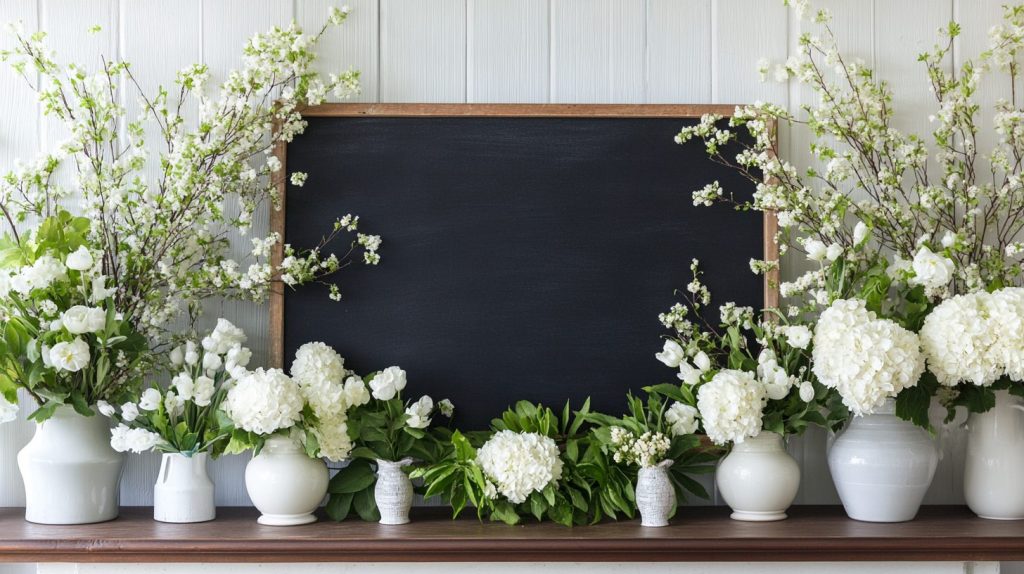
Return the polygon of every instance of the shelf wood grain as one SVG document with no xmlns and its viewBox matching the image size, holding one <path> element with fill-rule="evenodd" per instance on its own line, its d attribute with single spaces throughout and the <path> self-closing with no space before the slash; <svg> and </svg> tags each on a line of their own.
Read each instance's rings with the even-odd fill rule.
<svg viewBox="0 0 1024 574">
<path fill-rule="evenodd" d="M 788 520 L 771 523 L 748 523 L 729 520 L 726 507 L 685 507 L 667 528 L 642 528 L 637 521 L 605 523 L 588 527 L 566 528 L 549 523 L 508 526 L 462 518 L 452 521 L 436 509 L 415 509 L 411 525 L 385 526 L 354 521 L 339 523 L 323 522 L 297 527 L 272 527 L 257 525 L 255 510 L 247 508 L 221 508 L 216 521 L 186 526 L 153 522 L 151 508 L 125 508 L 119 520 L 95 525 L 51 526 L 26 523 L 21 508 L 0 508 L 0 562 L 247 562 L 420 562 L 785 561 L 977 561 L 1024 560 L 1024 522 L 990 521 L 976 518 L 963 507 L 941 506 L 923 508 L 917 520 L 899 524 L 870 524 L 847 519 L 840 507 L 793 507 Z"/>
</svg>

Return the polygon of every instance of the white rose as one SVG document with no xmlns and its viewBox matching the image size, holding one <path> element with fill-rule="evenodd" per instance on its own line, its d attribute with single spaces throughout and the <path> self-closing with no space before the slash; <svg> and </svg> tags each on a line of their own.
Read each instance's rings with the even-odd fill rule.
<svg viewBox="0 0 1024 574">
<path fill-rule="evenodd" d="M 913 259 L 912 266 L 914 273 L 912 283 L 922 285 L 929 289 L 937 289 L 946 285 L 952 280 L 954 271 L 954 262 L 948 258 L 932 252 L 927 246 L 922 246 Z"/>
<path fill-rule="evenodd" d="M 808 327 L 801 325 L 794 325 L 792 326 L 787 326 L 784 331 L 788 344 L 792 347 L 799 349 L 806 349 L 812 338 L 812 332 Z"/>
<path fill-rule="evenodd" d="M 665 339 L 663 350 L 655 355 L 658 360 L 670 368 L 675 368 L 679 367 L 681 362 L 685 360 L 685 355 L 684 350 L 675 340 Z"/>
<path fill-rule="evenodd" d="M 215 389 L 215 385 L 214 380 L 206 376 L 201 376 L 195 379 L 193 390 L 193 401 L 197 406 L 202 407 L 208 406 L 211 402 Z"/>
<path fill-rule="evenodd" d="M 372 390 L 373 397 L 382 400 L 390 400 L 396 396 L 406 385 L 406 372 L 399 367 L 393 366 L 385 369 L 379 373 L 370 381 L 369 385 Z"/>
<path fill-rule="evenodd" d="M 92 268 L 94 262 L 91 254 L 85 246 L 81 246 L 75 251 L 67 256 L 66 263 L 67 268 L 78 271 L 83 272 Z"/>
<path fill-rule="evenodd" d="M 696 366 L 702 373 L 707 371 L 711 368 L 711 363 L 710 359 L 706 353 L 700 350 L 694 357 L 693 361 Z"/>
<path fill-rule="evenodd" d="M 696 433 L 698 426 L 699 412 L 695 407 L 681 403 L 675 402 L 665 411 L 665 419 L 671 426 L 671 431 L 674 436 L 680 436 Z"/>
<path fill-rule="evenodd" d="M 138 417 L 139 413 L 138 408 L 136 404 L 131 402 L 125 402 L 121 407 L 121 415 L 122 419 L 128 422 L 132 422 Z"/>
<path fill-rule="evenodd" d="M 861 221 L 857 223 L 855 227 L 853 236 L 854 240 L 854 245 L 858 246 L 862 244 L 867 238 L 869 230 L 865 223 Z"/>
<path fill-rule="evenodd" d="M 832 243 L 827 247 L 826 252 L 826 258 L 830 261 L 834 261 L 842 255 L 843 249 L 840 245 L 836 243 Z"/>
<path fill-rule="evenodd" d="M 804 246 L 805 250 L 806 250 L 808 259 L 815 261 L 821 261 L 826 257 L 827 246 L 821 241 L 812 239 L 806 242 Z"/>
<path fill-rule="evenodd" d="M 65 311 L 61 316 L 61 322 L 64 328 L 71 334 L 78 334 L 93 333 L 103 329 L 106 321 L 106 313 L 103 309 L 95 307 L 88 307 L 81 305 L 76 305 Z"/>
<path fill-rule="evenodd" d="M 71 372 L 76 372 L 88 365 L 90 357 L 90 350 L 88 344 L 78 336 L 73 342 L 62 342 L 58 343 L 51 348 L 48 353 L 50 362 L 56 369 Z"/>
<path fill-rule="evenodd" d="M 106 401 L 101 400 L 97 402 L 97 407 L 101 415 L 109 418 L 109 417 L 113 416 L 116 411 L 115 408 Z"/>
<path fill-rule="evenodd" d="M 421 429 L 426 428 L 431 423 L 430 415 L 433 409 L 433 401 L 431 397 L 425 395 L 416 402 L 410 405 L 405 412 L 407 416 L 407 424 L 410 428 Z"/>
<path fill-rule="evenodd" d="M 145 411 L 153 411 L 158 409 L 162 398 L 160 392 L 154 388 L 144 390 L 137 407 Z"/>
</svg>

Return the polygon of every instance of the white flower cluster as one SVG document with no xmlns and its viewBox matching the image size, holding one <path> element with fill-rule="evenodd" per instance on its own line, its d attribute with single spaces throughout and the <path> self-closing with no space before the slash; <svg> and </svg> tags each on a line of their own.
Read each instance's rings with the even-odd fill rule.
<svg viewBox="0 0 1024 574">
<path fill-rule="evenodd" d="M 1024 288 L 1004 288 L 993 293 L 979 292 L 951 297 L 936 306 L 925 320 L 920 333 L 921 343 L 929 369 L 942 385 L 951 386 L 964 382 L 982 386 L 990 385 L 1004 375 L 1015 381 L 1024 380 Z"/>
<path fill-rule="evenodd" d="M 666 410 L 664 417 L 666 422 L 670 425 L 670 429 L 673 436 L 681 436 L 696 433 L 699 425 L 699 411 L 693 406 L 681 403 L 675 402 Z"/>
<path fill-rule="evenodd" d="M 707 435 L 715 443 L 721 445 L 731 442 L 742 443 L 746 438 L 757 436 L 762 428 L 762 413 L 767 397 L 765 387 L 757 381 L 753 373 L 738 370 L 724 369 L 715 374 L 710 381 L 701 386 L 698 391 L 697 406 Z"/>
<path fill-rule="evenodd" d="M 224 411 L 238 428 L 261 435 L 268 435 L 293 426 L 300 421 L 305 402 L 299 385 L 279 369 L 268 369 L 258 368 L 239 379 L 228 392 L 222 406 Z"/>
<path fill-rule="evenodd" d="M 670 438 L 659 432 L 645 432 L 639 436 L 621 427 L 613 426 L 610 430 L 610 444 L 613 450 L 613 460 L 617 463 L 635 464 L 643 468 L 653 467 L 664 460 L 667 453 L 671 446 Z"/>
<path fill-rule="evenodd" d="M 877 318 L 873 312 L 867 310 L 864 301 L 857 299 L 836 301 L 822 313 L 815 329 L 813 344 L 813 372 L 825 386 L 837 389 L 845 405 L 857 416 L 870 414 L 888 398 L 893 398 L 905 388 L 915 386 L 924 370 L 924 357 L 921 352 L 918 336 L 890 320 Z"/>
<path fill-rule="evenodd" d="M 495 490 L 511 502 L 517 504 L 524 502 L 531 493 L 540 491 L 561 478 L 563 465 L 558 447 L 553 439 L 536 433 L 518 433 L 508 430 L 503 430 L 494 434 L 478 451 L 476 461 L 485 475 L 495 486 Z"/>
<path fill-rule="evenodd" d="M 111 430 L 111 447 L 118 452 L 130 452 L 139 453 L 146 452 L 153 449 L 161 443 L 162 439 L 159 434 L 142 428 L 131 428 L 124 424 L 120 424 Z"/>
<path fill-rule="evenodd" d="M 16 419 L 19 408 L 16 402 L 12 403 L 2 394 L 0 394 L 0 424 L 12 421 Z"/>
</svg>

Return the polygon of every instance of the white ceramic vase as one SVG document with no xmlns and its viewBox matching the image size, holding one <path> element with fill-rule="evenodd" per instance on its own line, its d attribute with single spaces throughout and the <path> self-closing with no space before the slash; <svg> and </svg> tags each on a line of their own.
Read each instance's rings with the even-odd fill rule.
<svg viewBox="0 0 1024 574">
<path fill-rule="evenodd" d="M 934 475 L 939 458 L 936 443 L 926 431 L 895 416 L 895 401 L 890 399 L 873 414 L 854 418 L 837 437 L 828 454 L 828 462 L 834 483 L 848 516 L 853 519 L 870 522 L 900 522 L 912 520 L 916 515 Z"/>
<path fill-rule="evenodd" d="M 189 457 L 178 453 L 165 453 L 162 457 L 160 471 L 154 489 L 154 519 L 161 522 L 178 523 L 193 523 L 213 520 L 216 515 L 214 492 L 214 485 L 207 472 L 208 453 L 198 453 Z"/>
<path fill-rule="evenodd" d="M 412 463 L 412 458 L 405 458 L 398 461 L 377 460 L 377 478 L 374 491 L 375 499 L 380 515 L 379 523 L 385 525 L 396 525 L 407 524 L 410 520 L 409 515 L 413 498 L 413 486 L 409 477 L 401 468 Z"/>
<path fill-rule="evenodd" d="M 1021 482 L 1024 477 L 1024 400 L 1004 390 L 996 392 L 996 405 L 986 413 L 971 413 L 966 424 L 968 429 L 964 478 L 964 495 L 968 507 L 982 518 L 1005 520 L 1024 519 L 1024 486 Z"/>
<path fill-rule="evenodd" d="M 262 513 L 257 522 L 264 525 L 279 526 L 291 526 L 311 523 L 317 520 L 313 514 L 326 496 L 329 478 L 327 466 L 322 460 L 309 458 L 301 447 L 291 438 L 283 436 L 272 436 L 266 440 L 263 449 L 248 463 L 245 473 L 245 480 L 247 491 L 254 505 Z"/>
<path fill-rule="evenodd" d="M 33 439 L 17 454 L 18 464 L 25 484 L 26 500 L 25 519 L 30 522 L 45 524 L 84 524 L 108 521 L 117 517 L 119 508 L 119 484 L 124 457 L 110 446 L 110 434 L 109 419 L 98 415 L 87 417 L 78 414 L 69 406 L 58 407 L 52 417 L 37 425 Z"/>
<path fill-rule="evenodd" d="M 762 431 L 758 436 L 746 439 L 743 443 L 735 444 L 730 452 L 720 463 L 716 471 L 716 481 L 720 494 L 733 511 L 731 517 L 736 520 L 751 521 L 773 521 L 785 519 L 787 510 L 795 498 L 800 484 L 800 470 L 798 465 L 785 449 L 782 436 L 777 433 Z"/>
<path fill-rule="evenodd" d="M 638 472 L 638 478 L 635 490 L 635 500 L 641 516 L 641 525 L 648 527 L 662 527 L 668 525 L 668 520 L 677 506 L 675 491 L 668 475 L 668 470 L 673 464 L 673 460 L 667 459 L 654 466 L 640 468 Z"/>
</svg>

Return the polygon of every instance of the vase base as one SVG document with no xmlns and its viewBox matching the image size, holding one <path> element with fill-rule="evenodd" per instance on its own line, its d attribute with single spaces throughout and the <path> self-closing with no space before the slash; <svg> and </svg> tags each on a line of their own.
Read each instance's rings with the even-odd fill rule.
<svg viewBox="0 0 1024 574">
<path fill-rule="evenodd" d="M 1007 521 L 1011 521 L 1024 520 L 1024 516 L 988 516 L 980 514 L 977 514 L 978 517 L 983 519 L 990 520 Z"/>
<path fill-rule="evenodd" d="M 381 519 L 378 524 L 391 526 L 394 525 L 404 525 L 410 523 L 410 518 L 404 518 L 406 519 L 388 520 Z"/>
<path fill-rule="evenodd" d="M 730 517 L 734 520 L 740 521 L 763 522 L 768 522 L 784 520 L 788 518 L 787 514 L 784 512 L 767 512 L 745 511 L 733 511 Z"/>
<path fill-rule="evenodd" d="M 641 521 L 641 527 L 665 527 L 669 525 L 668 521 L 660 521 L 656 522 L 652 521 Z"/>
<path fill-rule="evenodd" d="M 257 521 L 260 524 L 270 526 L 293 526 L 309 524 L 317 521 L 317 517 L 312 514 L 292 515 L 274 515 L 262 514 Z"/>
<path fill-rule="evenodd" d="M 81 518 L 57 519 L 43 517 L 33 516 L 26 514 L 25 521 L 30 523 L 44 525 L 73 525 L 94 524 L 112 521 L 118 518 L 117 514 L 110 516 L 83 519 Z"/>
<path fill-rule="evenodd" d="M 186 518 L 162 517 L 154 516 L 154 521 L 173 524 L 185 524 L 209 522 L 216 519 L 215 514 L 203 516 Z"/>
</svg>

